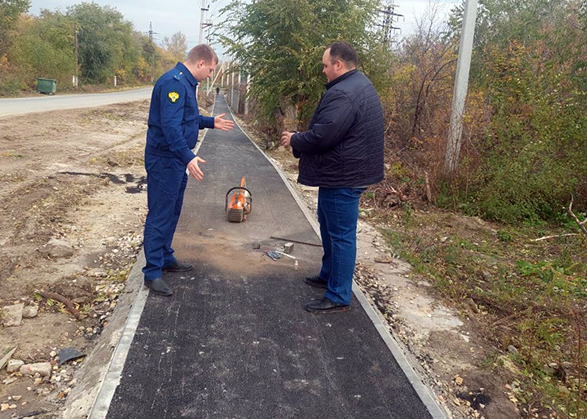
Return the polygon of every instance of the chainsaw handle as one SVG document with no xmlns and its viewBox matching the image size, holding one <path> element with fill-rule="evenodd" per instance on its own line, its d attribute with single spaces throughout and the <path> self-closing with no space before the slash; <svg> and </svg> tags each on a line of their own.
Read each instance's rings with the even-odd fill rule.
<svg viewBox="0 0 587 419">
<path fill-rule="evenodd" d="M 239 190 L 244 190 L 249 193 L 250 199 L 251 197 L 251 206 L 252 204 L 252 194 L 246 187 L 240 186 L 238 187 L 234 187 L 228 190 L 225 200 L 225 212 L 228 212 L 228 201 L 230 193 L 234 190 L 241 189 Z"/>
</svg>

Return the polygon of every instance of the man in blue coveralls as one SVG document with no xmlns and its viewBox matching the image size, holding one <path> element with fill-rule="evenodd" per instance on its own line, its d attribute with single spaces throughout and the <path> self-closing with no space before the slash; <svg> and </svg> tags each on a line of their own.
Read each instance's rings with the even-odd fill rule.
<svg viewBox="0 0 587 419">
<path fill-rule="evenodd" d="M 214 51 L 207 45 L 202 44 L 193 48 L 184 63 L 180 63 L 160 77 L 154 87 L 151 100 L 145 155 L 145 165 L 147 173 L 148 212 L 144 233 L 144 250 L 147 264 L 143 269 L 145 285 L 158 295 L 171 296 L 172 292 L 162 278 L 163 272 L 180 272 L 189 271 L 193 266 L 175 259 L 171 245 L 182 207 L 184 194 L 188 177 L 185 170 L 198 181 L 202 180 L 204 175 L 199 165 L 206 162 L 192 152 L 198 139 L 199 130 L 205 128 L 231 130 L 235 124 L 231 121 L 223 119 L 224 114 L 214 117 L 200 116 L 195 94 L 197 84 L 210 76 L 218 63 L 218 59 Z"/>
</svg>

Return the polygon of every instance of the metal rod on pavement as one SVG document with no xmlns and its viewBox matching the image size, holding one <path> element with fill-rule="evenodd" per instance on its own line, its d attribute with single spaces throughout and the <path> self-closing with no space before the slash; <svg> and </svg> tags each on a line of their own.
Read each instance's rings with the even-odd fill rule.
<svg viewBox="0 0 587 419">
<path fill-rule="evenodd" d="M 278 237 L 274 236 L 270 236 L 271 239 L 280 240 L 288 242 L 291 242 L 300 244 L 305 245 L 318 247 L 322 247 L 322 244 L 318 244 L 300 241 L 291 239 Z"/>
</svg>

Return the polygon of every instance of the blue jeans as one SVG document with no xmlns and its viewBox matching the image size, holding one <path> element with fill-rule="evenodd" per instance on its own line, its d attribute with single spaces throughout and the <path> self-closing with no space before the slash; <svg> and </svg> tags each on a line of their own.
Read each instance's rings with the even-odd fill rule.
<svg viewBox="0 0 587 419">
<path fill-rule="evenodd" d="M 174 252 L 171 246 L 173 238 L 181 212 L 187 182 L 186 167 L 177 159 L 151 155 L 147 153 L 145 157 L 145 165 L 147 173 L 147 186 L 148 212 L 144 232 L 144 249 L 146 260 L 146 265 L 143 270 L 145 280 L 152 280 L 162 277 L 162 268 L 175 262 Z"/>
<path fill-rule="evenodd" d="M 329 299 L 335 303 L 347 305 L 351 303 L 352 291 L 352 280 L 354 273 L 356 254 L 356 231 L 359 212 L 359 201 L 361 193 L 365 191 L 365 188 L 326 188 L 320 187 L 318 201 L 318 216 L 324 253 L 322 260 L 322 266 L 320 274 L 320 278 L 328 281 L 328 290 L 325 295 Z"/>
</svg>

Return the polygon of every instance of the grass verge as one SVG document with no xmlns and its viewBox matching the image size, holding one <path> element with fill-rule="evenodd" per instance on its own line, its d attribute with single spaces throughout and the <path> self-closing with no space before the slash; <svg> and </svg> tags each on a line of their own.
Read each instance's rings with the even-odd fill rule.
<svg viewBox="0 0 587 419">
<path fill-rule="evenodd" d="M 517 368 L 507 370 L 516 372 L 518 376 L 513 383 L 516 403 L 524 410 L 530 412 L 550 412 L 556 417 L 587 418 L 586 376 L 587 362 L 587 239 L 584 235 L 561 236 L 570 233 L 571 224 L 563 227 L 543 225 L 503 225 L 486 222 L 476 217 L 468 217 L 438 210 L 420 211 L 405 205 L 395 211 L 369 208 L 369 194 L 365 195 L 363 215 L 381 225 L 381 231 L 395 252 L 414 267 L 414 273 L 430 281 L 438 292 L 478 326 L 478 330 L 497 347 Z M 498 370 L 504 368 L 503 356 L 497 356 L 482 367 Z M 557 236 L 544 240 L 536 240 L 545 236 Z"/>
</svg>

